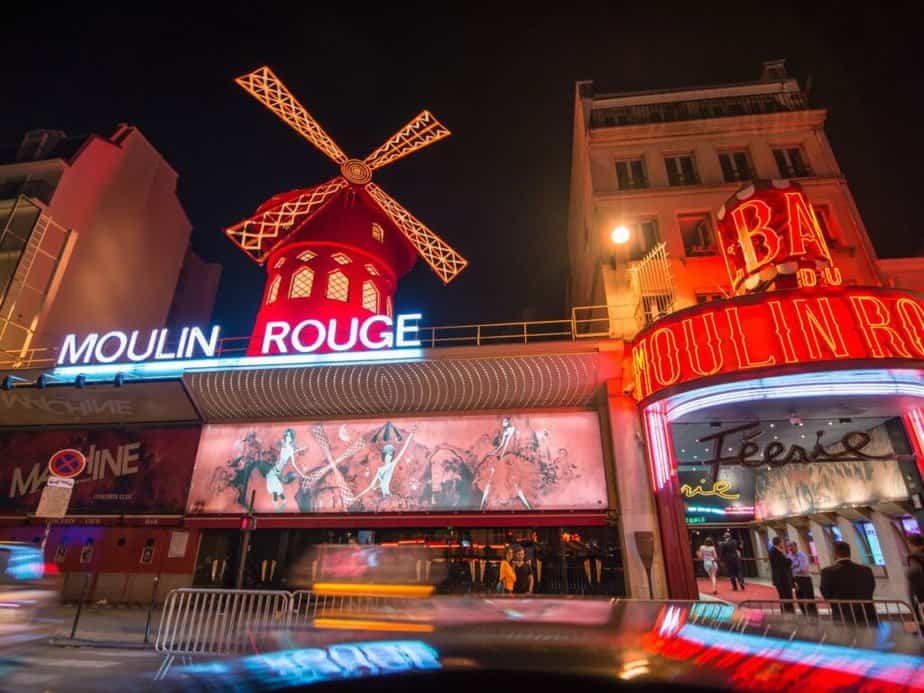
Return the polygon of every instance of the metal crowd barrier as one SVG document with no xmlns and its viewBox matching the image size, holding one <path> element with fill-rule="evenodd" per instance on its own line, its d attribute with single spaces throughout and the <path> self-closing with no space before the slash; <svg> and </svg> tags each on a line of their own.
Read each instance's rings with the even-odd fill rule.
<svg viewBox="0 0 924 693">
<path fill-rule="evenodd" d="M 273 627 L 288 625 L 292 608 L 292 594 L 282 591 L 181 588 L 170 592 L 164 606 L 154 649 L 166 656 L 154 679 L 164 678 L 177 655 L 187 662 L 194 656 L 206 655 L 217 656 L 261 651 L 267 631 Z"/>
<path fill-rule="evenodd" d="M 411 599 L 416 599 L 423 595 L 413 594 L 398 596 L 364 593 L 319 593 L 309 590 L 292 592 L 292 605 L 289 623 L 295 625 L 311 625 L 316 619 L 335 618 L 349 615 L 354 617 L 360 614 L 380 614 L 399 609 Z"/>
</svg>

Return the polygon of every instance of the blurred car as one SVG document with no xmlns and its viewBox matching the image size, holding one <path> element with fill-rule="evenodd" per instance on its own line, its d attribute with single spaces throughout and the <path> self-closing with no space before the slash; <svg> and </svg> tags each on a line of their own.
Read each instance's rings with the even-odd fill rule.
<svg viewBox="0 0 924 693">
<path fill-rule="evenodd" d="M 894 639 L 881 640 L 882 648 L 850 647 L 825 641 L 800 641 L 769 631 L 764 624 L 756 633 L 741 632 L 733 627 L 736 616 L 734 606 L 579 598 L 439 597 L 410 601 L 403 607 L 321 618 L 300 626 L 275 630 L 273 638 L 252 638 L 254 655 L 217 658 L 173 669 L 163 682 L 131 682 L 134 690 L 181 691 L 292 691 L 309 690 L 368 691 L 529 690 L 697 690 L 787 691 L 794 692 L 924 690 L 924 659 L 918 653 L 897 651 Z"/>
<path fill-rule="evenodd" d="M 0 542 L 0 634 L 39 626 L 39 618 L 52 608 L 58 605 L 60 597 L 60 582 L 55 564 L 45 566 L 42 549 L 32 544 L 15 542 Z"/>
</svg>

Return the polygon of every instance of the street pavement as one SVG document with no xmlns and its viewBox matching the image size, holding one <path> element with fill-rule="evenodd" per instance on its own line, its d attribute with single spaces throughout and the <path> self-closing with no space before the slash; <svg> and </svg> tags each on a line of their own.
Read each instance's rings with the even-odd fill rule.
<svg viewBox="0 0 924 693">
<path fill-rule="evenodd" d="M 144 633 L 148 610 L 86 607 L 82 612 L 74 641 L 69 639 L 76 609 L 72 607 L 58 607 L 39 622 L 27 627 L 16 628 L 7 626 L 0 628 L 0 691 L 14 691 L 18 693 L 105 690 L 107 682 L 119 679 L 137 677 L 151 681 L 163 658 L 154 652 L 152 644 L 144 645 Z M 150 643 L 155 639 L 159 613 L 155 612 L 152 619 Z"/>
</svg>

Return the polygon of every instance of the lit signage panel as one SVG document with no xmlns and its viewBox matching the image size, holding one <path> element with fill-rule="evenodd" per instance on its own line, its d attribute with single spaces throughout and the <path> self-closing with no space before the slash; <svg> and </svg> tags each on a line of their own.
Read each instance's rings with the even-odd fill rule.
<svg viewBox="0 0 924 693">
<path fill-rule="evenodd" d="M 270 321 L 266 326 L 258 356 L 305 354 L 352 351 L 358 349 L 371 351 L 420 347 L 418 338 L 420 314 L 398 315 L 395 320 L 385 315 L 372 315 L 362 320 L 356 317 L 338 326 L 336 318 L 325 322 L 308 318 L 294 324 L 283 321 Z M 138 330 L 127 332 L 115 330 L 103 334 L 93 333 L 83 336 L 72 334 L 66 336 L 59 350 L 57 365 L 61 367 L 84 365 L 133 364 L 152 362 L 170 362 L 208 359 L 218 356 L 220 344 L 220 327 L 214 326 L 208 330 L 186 327 L 176 333 L 166 327 L 144 332 Z"/>
<path fill-rule="evenodd" d="M 681 484 L 681 492 L 688 524 L 743 522 L 753 521 L 754 515 L 754 470 L 743 467 L 723 467 L 715 478 L 713 467 L 704 466 L 679 466 L 678 477 Z"/>
<path fill-rule="evenodd" d="M 182 514 L 200 431 L 198 426 L 181 427 L 62 430 L 40 432 L 16 431 L 0 433 L 0 458 L 5 462 L 0 467 L 0 512 L 34 512 L 49 475 L 48 462 L 52 455 L 63 449 L 77 449 L 85 455 L 88 464 L 77 477 L 69 507 L 69 514 L 93 513 L 108 514 L 142 512 Z"/>
<path fill-rule="evenodd" d="M 632 344 L 632 355 L 636 398 L 643 399 L 663 389 L 707 377 L 778 367 L 836 361 L 883 359 L 924 360 L 924 299 L 920 295 L 899 290 L 872 288 L 817 287 L 741 297 L 724 302 L 705 304 L 680 311 L 661 320 L 639 334 Z"/>
<path fill-rule="evenodd" d="M 255 492 L 255 513 L 283 513 L 574 510 L 606 510 L 607 498 L 598 414 L 591 412 L 511 414 L 421 418 L 211 425 L 204 427 L 189 495 L 188 513 L 240 513 L 246 511 L 251 493 Z"/>
</svg>

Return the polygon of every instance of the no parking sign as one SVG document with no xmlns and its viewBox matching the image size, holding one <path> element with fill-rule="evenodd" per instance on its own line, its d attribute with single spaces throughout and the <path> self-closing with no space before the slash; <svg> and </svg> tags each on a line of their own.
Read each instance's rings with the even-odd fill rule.
<svg viewBox="0 0 924 693">
<path fill-rule="evenodd" d="M 48 465 L 49 471 L 52 476 L 63 478 L 74 478 L 83 472 L 86 467 L 86 457 L 81 451 L 74 449 L 63 449 L 54 453 L 49 460 Z"/>
</svg>

